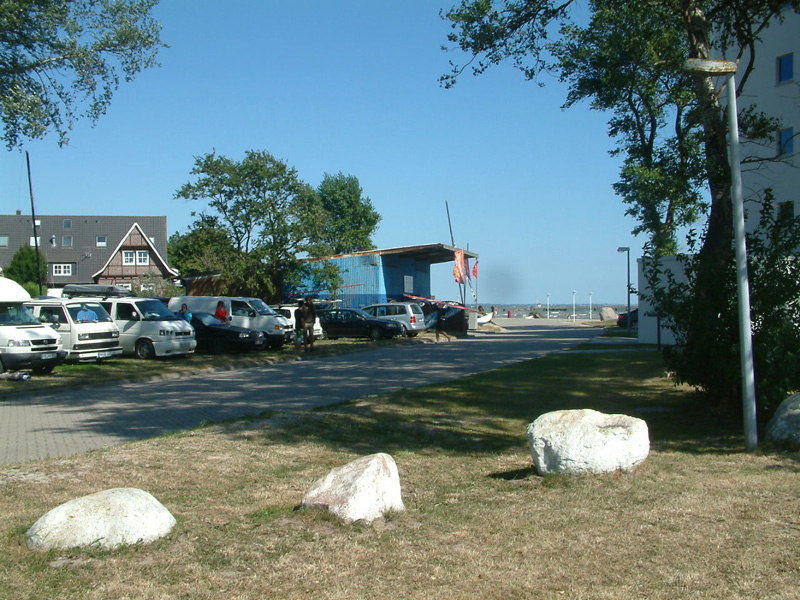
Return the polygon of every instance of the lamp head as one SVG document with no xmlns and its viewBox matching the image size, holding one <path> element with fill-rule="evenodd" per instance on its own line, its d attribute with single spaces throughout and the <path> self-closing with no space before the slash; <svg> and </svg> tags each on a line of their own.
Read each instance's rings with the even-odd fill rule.
<svg viewBox="0 0 800 600">
<path fill-rule="evenodd" d="M 738 66 L 736 63 L 730 61 L 694 58 L 690 58 L 683 64 L 683 69 L 688 72 L 697 74 L 722 75 L 736 73 Z"/>
<path fill-rule="evenodd" d="M 622 253 L 631 251 L 630 250 L 630 248 L 628 247 L 618 247 L 617 252 Z"/>
</svg>

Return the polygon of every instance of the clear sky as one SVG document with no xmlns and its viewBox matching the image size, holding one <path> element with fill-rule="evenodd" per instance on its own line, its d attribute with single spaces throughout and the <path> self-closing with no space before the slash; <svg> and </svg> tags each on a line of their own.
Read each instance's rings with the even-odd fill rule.
<svg viewBox="0 0 800 600">
<path fill-rule="evenodd" d="M 571 303 L 575 289 L 577 304 L 588 304 L 591 291 L 594 304 L 625 304 L 626 260 L 617 247 L 631 247 L 632 279 L 644 240 L 630 235 L 635 224 L 610 186 L 618 177 L 620 160 L 609 156 L 614 141 L 607 136 L 606 116 L 583 105 L 562 111 L 566 89 L 555 80 L 544 76 L 545 88 L 527 81 L 509 65 L 498 66 L 478 78 L 466 74 L 451 91 L 439 87 L 438 77 L 449 70 L 448 59 L 463 63 L 464 55 L 441 51 L 450 27 L 439 16 L 439 10 L 455 3 L 430 0 L 379 1 L 375 0 L 163 0 L 154 13 L 163 26 L 162 38 L 170 47 L 160 53 L 161 67 L 141 73 L 132 83 L 122 83 L 108 111 L 93 128 L 87 120 L 77 123 L 67 147 L 59 149 L 54 136 L 24 145 L 31 159 L 36 210 L 39 214 L 118 214 L 167 215 L 169 232 L 185 232 L 204 204 L 174 199 L 174 192 L 189 179 L 194 157 L 213 151 L 239 161 L 247 150 L 265 150 L 297 169 L 301 179 L 316 187 L 325 173 L 354 174 L 383 219 L 374 240 L 379 249 L 451 241 L 445 202 L 449 205 L 455 244 L 480 254 L 477 300 L 482 304 L 518 303 Z M 4 213 L 31 210 L 24 151 L 3 151 L 0 172 Z M 458 298 L 450 264 L 432 267 L 432 293 L 439 298 Z"/>
</svg>

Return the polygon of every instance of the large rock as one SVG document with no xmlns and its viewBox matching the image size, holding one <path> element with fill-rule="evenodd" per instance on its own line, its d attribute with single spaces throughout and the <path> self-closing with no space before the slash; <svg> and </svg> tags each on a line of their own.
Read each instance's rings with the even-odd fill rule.
<svg viewBox="0 0 800 600">
<path fill-rule="evenodd" d="M 605 307 L 601 308 L 599 312 L 599 317 L 601 321 L 617 321 L 618 315 L 616 311 L 611 307 Z"/>
<path fill-rule="evenodd" d="M 528 426 L 527 433 L 534 462 L 539 474 L 562 473 L 567 474 L 602 473 L 632 470 L 646 459 L 649 453 L 649 438 L 647 426 L 643 420 L 625 415 L 601 413 L 593 410 L 565 410 L 545 413 Z"/>
<path fill-rule="evenodd" d="M 26 533 L 29 548 L 44 550 L 91 546 L 110 548 L 139 543 L 149 543 L 168 534 L 176 522 L 171 513 L 149 493 L 136 488 L 118 488 L 103 491 L 66 502 L 43 515 Z"/>
<path fill-rule="evenodd" d="M 766 431 L 766 438 L 777 443 L 787 444 L 795 447 L 800 446 L 800 394 L 794 394 L 783 401 L 768 424 Z"/>
<path fill-rule="evenodd" d="M 398 471 L 394 459 L 384 452 L 360 458 L 346 465 L 334 469 L 321 479 L 315 482 L 302 499 L 302 507 L 323 507 L 346 522 L 361 520 L 369 522 L 384 515 L 390 511 L 404 511 Z"/>
</svg>

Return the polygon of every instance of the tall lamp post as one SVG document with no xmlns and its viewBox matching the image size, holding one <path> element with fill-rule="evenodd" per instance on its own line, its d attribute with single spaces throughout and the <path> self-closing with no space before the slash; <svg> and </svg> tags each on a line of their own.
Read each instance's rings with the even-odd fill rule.
<svg viewBox="0 0 800 600">
<path fill-rule="evenodd" d="M 576 321 L 576 306 L 575 302 L 576 296 L 576 290 L 573 290 L 572 292 L 573 302 L 572 300 L 573 308 L 573 323 L 577 322 Z"/>
<path fill-rule="evenodd" d="M 708 76 L 726 76 L 727 80 L 729 147 L 729 162 L 731 173 L 731 189 L 737 281 L 740 352 L 742 383 L 744 428 L 746 448 L 750 452 L 757 448 L 758 441 L 757 437 L 756 404 L 753 359 L 751 317 L 743 203 L 741 169 L 739 151 L 739 135 L 735 75 L 738 65 L 732 62 L 722 60 L 688 59 L 684 65 L 685 70 L 692 73 Z"/>
<path fill-rule="evenodd" d="M 589 294 L 589 319 L 591 322 L 592 318 L 592 300 L 593 292 L 590 291 Z"/>
<path fill-rule="evenodd" d="M 550 293 L 548 293 L 546 294 L 547 298 L 547 319 L 550 319 Z"/>
<path fill-rule="evenodd" d="M 627 331 L 630 335 L 631 327 L 631 307 L 630 303 L 631 287 L 630 264 L 630 247 L 620 247 L 616 250 L 620 253 L 627 253 L 627 319 L 626 317 L 627 325 Z"/>
</svg>

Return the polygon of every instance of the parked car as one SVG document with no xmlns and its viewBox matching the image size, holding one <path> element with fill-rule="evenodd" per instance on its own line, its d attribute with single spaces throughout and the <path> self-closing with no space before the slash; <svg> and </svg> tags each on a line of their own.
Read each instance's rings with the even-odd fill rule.
<svg viewBox="0 0 800 600">
<path fill-rule="evenodd" d="M 317 316 L 326 335 L 329 339 L 335 339 L 341 337 L 368 337 L 375 341 L 385 338 L 390 338 L 403 334 L 403 327 L 399 322 L 386 319 L 374 318 L 358 309 L 350 308 L 336 308 L 317 311 Z"/>
<path fill-rule="evenodd" d="M 195 331 L 198 350 L 210 351 L 215 354 L 223 354 L 232 351 L 247 351 L 263 349 L 266 344 L 266 338 L 263 332 L 224 323 L 209 313 L 197 312 L 192 314 L 191 324 Z"/>
<path fill-rule="evenodd" d="M 66 353 L 59 335 L 50 327 L 41 323 L 25 305 L 31 298 L 28 292 L 15 281 L 0 276 L 0 372 L 11 371 L 33 370 L 34 373 L 51 373 L 54 367 L 64 361 Z"/>
<path fill-rule="evenodd" d="M 411 302 L 395 302 L 391 303 L 380 303 L 367 306 L 362 309 L 365 313 L 373 317 L 385 318 L 397 321 L 403 326 L 403 334 L 409 337 L 415 336 L 420 332 L 426 329 L 425 321 L 423 311 L 419 304 Z"/>
<path fill-rule="evenodd" d="M 142 359 L 149 359 L 159 356 L 189 354 L 195 352 L 196 344 L 194 330 L 188 322 L 177 317 L 158 299 L 135 297 L 126 289 L 119 286 L 96 284 L 77 285 L 69 284 L 62 289 L 62 296 L 66 298 L 96 298 L 120 330 L 120 341 L 124 354 L 132 354 Z"/>
<path fill-rule="evenodd" d="M 176 313 L 185 302 L 191 312 L 199 311 L 213 314 L 221 301 L 228 315 L 227 319 L 232 324 L 237 326 L 264 332 L 267 342 L 267 346 L 271 349 L 279 349 L 285 344 L 293 343 L 294 337 L 294 331 L 293 326 L 283 315 L 279 315 L 262 300 L 258 298 L 248 297 L 202 296 L 181 296 L 168 299 L 168 308 Z"/>
<path fill-rule="evenodd" d="M 94 362 L 121 355 L 123 350 L 120 344 L 120 330 L 96 298 L 76 298 L 70 299 L 46 297 L 32 298 L 26 305 L 41 322 L 51 327 L 59 334 L 67 355 L 66 360 L 74 362 Z"/>
<path fill-rule="evenodd" d="M 281 305 L 272 307 L 277 313 L 287 318 L 293 327 L 295 322 L 295 313 L 298 308 L 296 305 Z M 318 317 L 314 324 L 313 331 L 315 338 L 320 339 L 324 339 L 325 335 Z"/>
<path fill-rule="evenodd" d="M 617 326 L 621 328 L 628 328 L 628 313 L 622 313 L 618 315 Z M 630 312 L 631 325 L 631 329 L 635 329 L 638 328 L 638 308 Z"/>
</svg>

